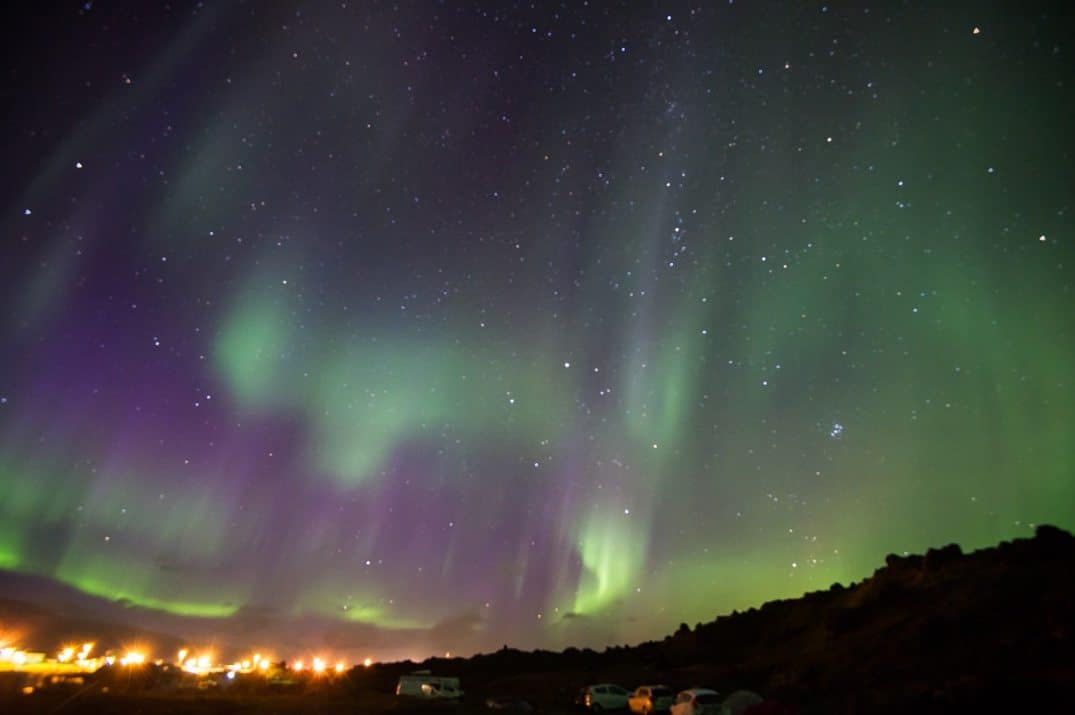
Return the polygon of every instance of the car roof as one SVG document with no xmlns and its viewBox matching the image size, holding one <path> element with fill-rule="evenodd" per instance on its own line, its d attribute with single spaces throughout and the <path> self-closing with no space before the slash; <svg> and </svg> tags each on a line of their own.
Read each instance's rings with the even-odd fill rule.
<svg viewBox="0 0 1075 715">
<path fill-rule="evenodd" d="M 638 686 L 638 687 L 657 688 L 666 688 L 669 687 L 663 684 L 643 684 Z"/>
<path fill-rule="evenodd" d="M 680 692 L 683 693 L 689 693 L 695 695 L 709 694 L 716 695 L 720 694 L 716 691 L 711 689 L 703 688 L 690 688 Z"/>
</svg>

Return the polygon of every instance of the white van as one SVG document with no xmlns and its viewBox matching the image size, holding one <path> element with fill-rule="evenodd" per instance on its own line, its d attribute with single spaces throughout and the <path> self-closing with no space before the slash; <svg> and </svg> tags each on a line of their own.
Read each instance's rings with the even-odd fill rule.
<svg viewBox="0 0 1075 715">
<path fill-rule="evenodd" d="M 418 671 L 411 674 L 401 676 L 397 684 L 396 696 L 409 696 L 432 699 L 457 699 L 462 697 L 463 693 L 460 688 L 460 680 L 456 677 L 433 676 L 429 671 Z"/>
</svg>

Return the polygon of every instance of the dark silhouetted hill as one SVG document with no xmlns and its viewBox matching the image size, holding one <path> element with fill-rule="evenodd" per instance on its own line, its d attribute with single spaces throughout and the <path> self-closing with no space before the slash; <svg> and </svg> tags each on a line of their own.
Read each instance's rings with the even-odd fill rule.
<svg viewBox="0 0 1075 715">
<path fill-rule="evenodd" d="M 395 664 L 352 675 L 374 687 L 391 688 L 400 673 L 427 667 L 435 673 L 460 676 L 468 693 L 520 695 L 536 703 L 567 703 L 578 688 L 588 683 L 611 681 L 630 687 L 647 682 L 665 682 L 675 689 L 704 685 L 726 693 L 745 687 L 794 706 L 801 712 L 955 712 L 973 708 L 1029 710 L 1040 704 L 1046 712 L 1075 712 L 1075 615 L 1075 536 L 1054 527 L 1041 525 L 1032 539 L 1017 539 L 966 555 L 954 544 L 916 556 L 889 556 L 884 566 L 862 582 L 807 594 L 798 599 L 776 601 L 691 628 L 685 625 L 662 641 L 596 651 L 572 649 L 559 653 L 506 650 L 467 659 L 432 659 L 419 664 Z"/>
</svg>

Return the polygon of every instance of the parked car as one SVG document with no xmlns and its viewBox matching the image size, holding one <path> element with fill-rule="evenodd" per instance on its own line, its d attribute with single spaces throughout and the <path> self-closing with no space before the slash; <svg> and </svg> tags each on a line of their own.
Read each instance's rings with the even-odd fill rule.
<svg viewBox="0 0 1075 715">
<path fill-rule="evenodd" d="M 671 715 L 717 715 L 721 707 L 720 695 L 716 691 L 702 688 L 693 688 L 679 692 L 674 703 L 670 708 Z"/>
<path fill-rule="evenodd" d="M 627 708 L 630 692 L 618 685 L 608 683 L 585 686 L 581 689 L 576 698 L 576 704 L 582 707 L 595 712 L 606 710 L 618 710 Z"/>
<path fill-rule="evenodd" d="M 667 711 L 673 702 L 673 692 L 665 685 L 644 685 L 638 687 L 628 700 L 628 705 L 631 711 L 640 715 L 649 715 L 650 713 Z"/>
<path fill-rule="evenodd" d="M 411 674 L 401 676 L 397 684 L 396 691 L 396 696 L 408 696 L 433 699 L 460 699 L 463 695 L 458 677 L 433 676 L 429 671 L 417 671 Z"/>
</svg>

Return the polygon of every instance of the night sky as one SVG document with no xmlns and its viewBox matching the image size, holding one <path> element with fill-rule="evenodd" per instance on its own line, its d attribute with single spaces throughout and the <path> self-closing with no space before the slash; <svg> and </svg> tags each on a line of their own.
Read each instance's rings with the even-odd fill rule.
<svg viewBox="0 0 1075 715">
<path fill-rule="evenodd" d="M 1064 4 L 639 2 L 349 2 L 32 3 L 4 24 L 4 171 L 0 183 L 0 569 L 45 577 L 90 594 L 217 625 L 235 641 L 302 625 L 306 637 L 377 657 L 638 642 L 720 614 L 866 577 L 887 555 L 955 542 L 970 549 L 1029 534 L 1038 522 L 1075 528 L 1075 292 L 1072 41 Z"/>
</svg>

